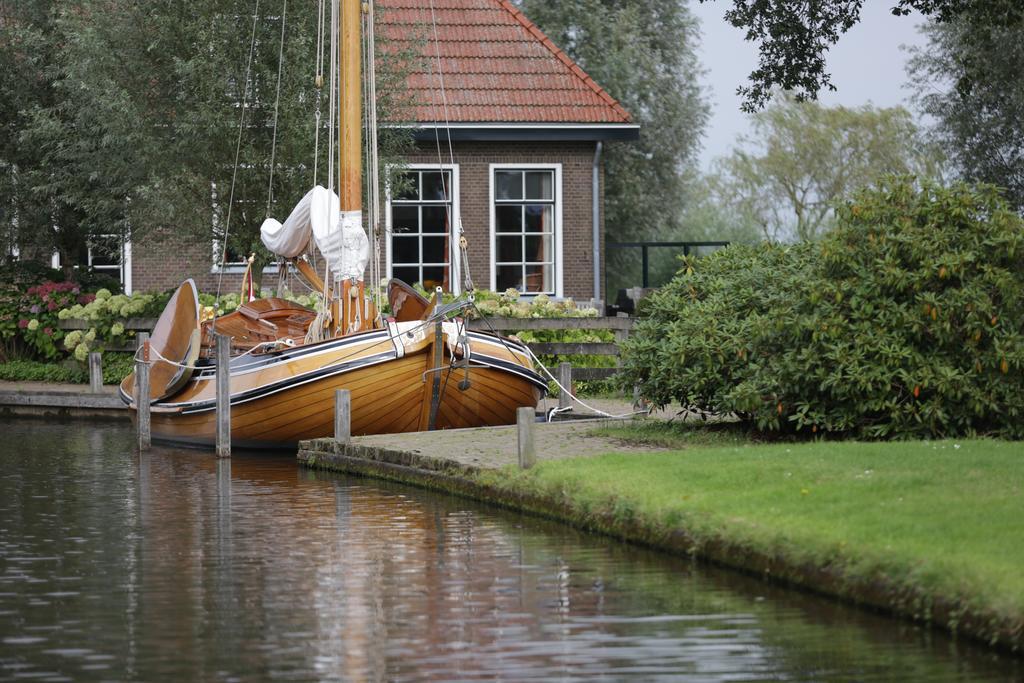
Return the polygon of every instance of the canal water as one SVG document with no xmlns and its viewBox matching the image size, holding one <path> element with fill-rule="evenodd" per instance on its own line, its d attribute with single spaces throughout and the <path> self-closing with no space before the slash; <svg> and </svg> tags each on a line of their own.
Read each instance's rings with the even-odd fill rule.
<svg viewBox="0 0 1024 683">
<path fill-rule="evenodd" d="M 287 456 L 238 456 L 220 464 L 209 453 L 159 448 L 141 457 L 133 453 L 131 431 L 122 424 L 93 425 L 12 419 L 0 422 L 0 680 L 229 681 L 387 680 L 960 681 L 1013 681 L 1024 677 L 1022 662 L 917 627 L 745 577 L 467 501 L 386 483 L 301 470 Z"/>
</svg>

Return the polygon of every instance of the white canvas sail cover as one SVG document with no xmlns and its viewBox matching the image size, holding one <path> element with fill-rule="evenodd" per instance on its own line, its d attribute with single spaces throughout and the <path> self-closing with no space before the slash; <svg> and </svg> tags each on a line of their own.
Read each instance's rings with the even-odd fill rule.
<svg viewBox="0 0 1024 683">
<path fill-rule="evenodd" d="M 261 227 L 261 238 L 265 246 L 273 253 L 286 258 L 298 257 L 306 248 L 311 235 L 326 259 L 335 279 L 355 278 L 361 281 L 369 259 L 369 243 L 362 226 L 362 213 L 358 211 L 339 212 L 340 201 L 337 195 L 320 186 L 316 186 L 302 198 L 283 225 L 273 218 L 266 219 Z"/>
<path fill-rule="evenodd" d="M 286 258 L 294 258 L 300 255 L 307 247 L 311 234 L 310 214 L 314 192 L 318 189 L 324 189 L 317 186 L 305 195 L 296 206 L 283 224 L 272 218 L 267 218 L 261 226 L 261 240 L 268 250 L 277 255 Z"/>
<path fill-rule="evenodd" d="M 312 205 L 311 220 L 313 236 L 317 246 L 326 259 L 335 280 L 346 279 L 363 280 L 365 270 L 369 260 L 369 242 L 362 226 L 362 211 L 339 212 L 340 200 L 336 194 L 318 186 L 312 192 Z"/>
</svg>

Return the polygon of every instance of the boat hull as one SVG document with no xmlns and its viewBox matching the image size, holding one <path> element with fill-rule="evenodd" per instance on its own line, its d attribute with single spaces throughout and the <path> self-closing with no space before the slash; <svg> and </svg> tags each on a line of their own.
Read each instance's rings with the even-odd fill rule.
<svg viewBox="0 0 1024 683">
<path fill-rule="evenodd" d="M 462 331 L 468 340 L 469 358 L 458 358 L 442 335 L 443 353 L 435 353 L 436 339 L 430 334 L 411 335 L 384 330 L 366 333 L 285 353 L 233 359 L 231 378 L 231 432 L 233 445 L 239 448 L 288 448 L 305 439 L 333 436 L 336 390 L 347 389 L 351 395 L 351 431 L 354 436 L 513 424 L 519 407 L 535 407 L 544 394 L 544 381 L 533 371 L 524 348 L 502 337 Z M 216 443 L 215 369 L 202 368 L 180 394 L 151 406 L 151 434 L 156 441 L 206 447 Z M 134 409 L 130 396 L 122 392 L 122 398 Z"/>
</svg>

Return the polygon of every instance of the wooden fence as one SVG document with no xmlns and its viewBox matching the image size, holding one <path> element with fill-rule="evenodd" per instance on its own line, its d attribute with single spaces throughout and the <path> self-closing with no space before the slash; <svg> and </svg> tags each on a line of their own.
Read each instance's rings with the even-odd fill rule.
<svg viewBox="0 0 1024 683">
<path fill-rule="evenodd" d="M 562 361 L 572 362 L 571 356 L 583 355 L 619 357 L 619 343 L 627 338 L 635 320 L 628 317 L 615 317 L 583 318 L 489 318 L 485 320 L 471 320 L 469 324 L 471 329 L 488 331 L 492 329 L 504 334 L 511 334 L 521 331 L 554 331 L 577 330 L 612 331 L 616 343 L 588 342 L 548 343 L 529 343 L 529 347 L 537 355 L 553 355 L 560 356 Z M 614 375 L 618 370 L 614 367 L 599 368 L 581 367 L 573 363 L 572 376 L 574 380 L 594 380 L 605 379 Z"/>
<path fill-rule="evenodd" d="M 577 330 L 610 331 L 614 334 L 615 343 L 599 342 L 569 342 L 533 343 L 527 344 L 536 355 L 558 355 L 560 361 L 572 362 L 572 356 L 612 356 L 617 358 L 619 354 L 618 343 L 627 338 L 633 326 L 634 318 L 621 316 L 615 317 L 581 318 L 489 318 L 485 320 L 470 320 L 469 329 L 484 331 L 494 330 L 504 334 L 512 334 L 521 331 L 556 331 Z M 597 368 L 579 367 L 573 362 L 573 380 L 599 380 L 613 376 L 618 370 L 614 367 Z M 156 323 L 156 319 L 132 318 L 121 323 L 126 330 L 138 332 L 151 332 Z M 65 320 L 60 323 L 61 328 L 67 330 L 85 330 L 93 326 L 86 320 Z"/>
</svg>

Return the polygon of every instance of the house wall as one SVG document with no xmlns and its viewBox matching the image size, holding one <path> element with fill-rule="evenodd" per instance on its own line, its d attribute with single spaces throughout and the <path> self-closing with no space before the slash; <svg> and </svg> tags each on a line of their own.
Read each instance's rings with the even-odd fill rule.
<svg viewBox="0 0 1024 683">
<path fill-rule="evenodd" d="M 565 296 L 581 299 L 604 298 L 593 292 L 592 229 L 592 166 L 596 144 L 592 142 L 566 143 L 453 143 L 454 160 L 459 167 L 461 220 L 469 243 L 468 254 L 475 287 L 486 289 L 491 287 L 490 200 L 490 164 L 562 164 L 562 231 L 563 262 L 559 265 L 563 270 L 563 292 Z M 410 162 L 428 164 L 439 162 L 436 145 L 421 145 L 420 151 L 410 156 Z M 601 173 L 602 210 L 601 254 L 604 250 L 603 205 L 603 163 Z M 446 163 L 450 161 L 446 144 L 442 144 L 441 158 Z"/>
<path fill-rule="evenodd" d="M 603 298 L 603 292 L 593 293 L 592 238 L 592 166 L 595 147 L 594 142 L 550 143 L 479 143 L 463 142 L 452 145 L 456 163 L 459 167 L 461 220 L 469 243 L 468 251 L 474 284 L 479 288 L 491 288 L 490 199 L 490 164 L 562 164 L 562 246 L 563 292 L 565 296 L 580 299 Z M 213 270 L 213 243 L 153 237 L 132 246 L 132 278 L 134 291 L 160 291 L 175 287 L 185 278 L 194 278 L 201 291 L 217 292 L 219 275 Z M 438 157 L 437 146 L 423 144 L 409 158 L 410 163 L 437 164 Z M 224 292 L 236 291 L 240 286 L 242 272 L 226 272 L 219 287 Z M 601 174 L 601 253 L 604 253 L 603 196 L 603 164 Z M 277 274 L 268 270 L 263 277 L 264 288 L 271 288 L 277 283 Z M 450 162 L 446 143 L 441 155 L 445 163 Z"/>
</svg>

